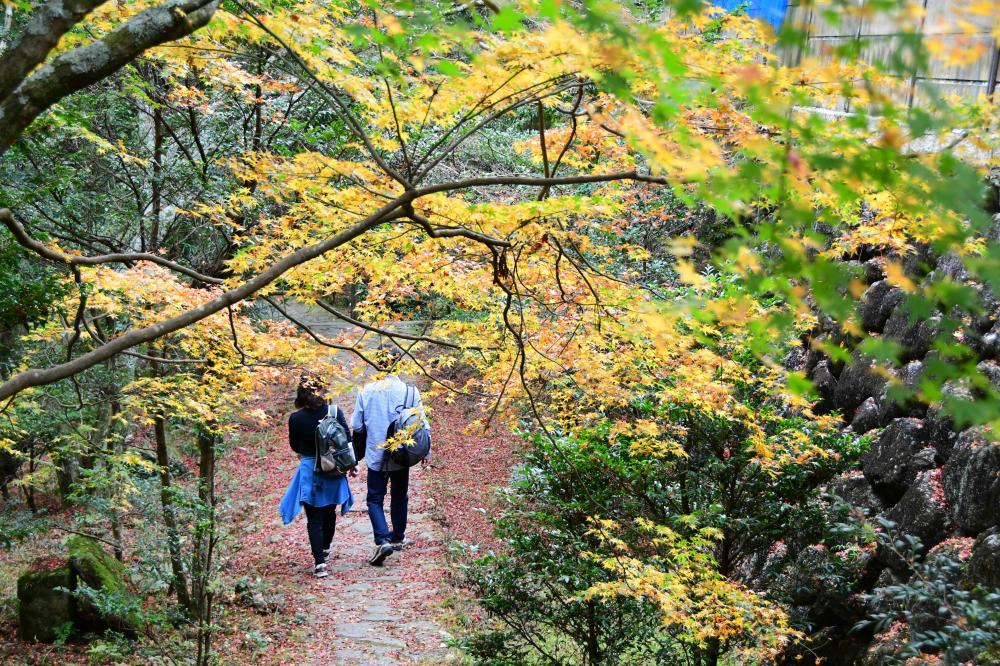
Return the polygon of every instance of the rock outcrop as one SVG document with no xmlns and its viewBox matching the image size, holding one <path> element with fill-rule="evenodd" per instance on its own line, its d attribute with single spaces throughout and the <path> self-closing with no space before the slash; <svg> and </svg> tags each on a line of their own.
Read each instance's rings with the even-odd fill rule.
<svg viewBox="0 0 1000 666">
<path fill-rule="evenodd" d="M 973 546 L 968 564 L 967 575 L 970 583 L 1000 588 L 1000 528 L 993 528 L 980 534 Z"/>
<path fill-rule="evenodd" d="M 870 450 L 862 459 L 862 467 L 865 477 L 877 493 L 890 504 L 900 499 L 920 472 L 935 468 L 936 451 L 929 445 L 928 431 L 922 420 L 913 418 L 901 418 L 893 421 L 885 428 Z"/>
<path fill-rule="evenodd" d="M 787 358 L 813 381 L 820 399 L 813 410 L 819 414 L 838 412 L 850 434 L 872 437 L 870 449 L 862 458 L 860 467 L 828 482 L 824 490 L 858 509 L 853 515 L 866 515 L 895 523 L 894 534 L 916 536 L 922 544 L 916 559 L 960 561 L 948 583 L 968 589 L 979 586 L 1000 588 L 1000 446 L 988 428 L 967 428 L 961 423 L 975 416 L 967 408 L 969 401 L 1000 389 L 1000 300 L 988 284 L 975 281 L 956 254 L 935 255 L 931 247 L 915 243 L 913 252 L 896 258 L 920 289 L 943 279 L 975 291 L 982 305 L 982 311 L 966 315 L 950 310 L 919 312 L 903 290 L 890 283 L 882 267 L 893 258 L 862 253 L 859 275 L 869 284 L 858 302 L 857 328 L 851 331 L 821 315 L 808 343 Z M 822 650 L 827 663 L 867 663 L 861 653 L 868 649 L 868 659 L 895 652 L 905 625 L 879 628 L 879 636 L 848 631 L 849 623 L 885 609 L 870 608 L 852 617 L 836 613 L 856 610 L 850 599 L 884 585 L 905 584 L 910 574 L 903 558 L 891 548 L 880 548 L 861 570 L 840 573 L 843 598 L 836 600 L 836 591 L 815 577 L 835 560 L 824 550 L 811 546 L 788 552 L 788 574 L 799 587 L 794 599 L 827 647 Z M 899 367 L 876 364 L 856 347 L 847 363 L 824 356 L 816 341 L 832 342 L 850 350 L 859 340 L 858 331 L 899 346 Z M 928 381 L 950 376 L 948 366 L 969 361 L 954 356 L 948 347 L 956 341 L 967 343 L 983 381 L 946 381 L 932 404 L 919 401 Z M 990 237 L 1000 243 L 1000 215 L 995 215 Z M 1000 201 L 1000 179 L 993 190 Z M 828 510 L 827 519 L 841 520 Z"/>
<path fill-rule="evenodd" d="M 53 642 L 63 633 L 99 633 L 109 628 L 133 636 L 142 622 L 137 613 L 126 611 L 114 614 L 103 613 L 95 604 L 88 602 L 86 594 L 80 594 L 83 588 L 89 588 L 103 594 L 117 597 L 119 602 L 125 601 L 130 595 L 127 572 L 122 564 L 105 552 L 97 540 L 77 535 L 67 541 L 69 554 L 66 560 L 47 560 L 36 564 L 19 578 L 17 593 L 19 609 L 19 634 L 23 640 L 37 642 Z M 119 603 L 115 605 L 126 609 L 127 604 Z"/>
<path fill-rule="evenodd" d="M 35 563 L 30 570 L 23 573 L 18 579 L 17 586 L 19 635 L 22 640 L 32 642 L 53 642 L 59 637 L 58 632 L 74 619 L 74 607 L 73 598 L 67 590 L 72 589 L 72 573 L 67 563 L 46 561 Z"/>
<path fill-rule="evenodd" d="M 945 495 L 949 504 L 949 513 L 956 526 L 964 532 L 970 534 L 982 532 L 1000 523 L 1000 445 L 990 440 L 986 429 L 972 429 L 964 432 L 959 437 L 944 469 L 943 483 Z"/>
</svg>

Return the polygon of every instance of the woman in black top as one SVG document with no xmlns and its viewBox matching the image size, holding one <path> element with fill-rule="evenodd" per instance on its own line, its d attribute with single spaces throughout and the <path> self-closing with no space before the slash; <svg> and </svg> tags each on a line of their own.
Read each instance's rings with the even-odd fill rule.
<svg viewBox="0 0 1000 666">
<path fill-rule="evenodd" d="M 342 506 L 342 513 L 346 513 L 353 503 L 353 498 L 346 476 L 333 477 L 314 473 L 316 449 L 316 432 L 318 424 L 327 414 L 329 410 L 335 410 L 337 420 L 350 436 L 350 430 L 343 412 L 335 405 L 326 403 L 325 395 L 327 388 L 324 382 L 315 376 L 305 375 L 301 378 L 294 405 L 300 409 L 289 416 L 289 443 L 292 450 L 300 456 L 300 464 L 280 506 L 284 524 L 289 524 L 297 516 L 300 506 L 305 510 L 307 521 L 307 531 L 314 560 L 314 576 L 322 578 L 328 575 L 325 562 L 329 553 L 336 526 L 336 509 L 338 504 Z M 351 474 L 356 475 L 356 469 Z"/>
</svg>

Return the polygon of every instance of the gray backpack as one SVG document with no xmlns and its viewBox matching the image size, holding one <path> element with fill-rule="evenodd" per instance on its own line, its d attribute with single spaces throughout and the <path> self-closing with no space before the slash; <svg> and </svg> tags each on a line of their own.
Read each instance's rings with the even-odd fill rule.
<svg viewBox="0 0 1000 666">
<path fill-rule="evenodd" d="M 316 431 L 316 459 L 314 472 L 328 476 L 342 476 L 358 465 L 355 455 L 350 436 L 336 418 L 340 407 L 333 405 L 329 405 L 327 415 L 318 423 Z"/>
<path fill-rule="evenodd" d="M 387 440 L 391 439 L 396 433 L 406 431 L 409 435 L 409 441 L 393 450 L 387 452 L 389 463 L 388 467 L 390 471 L 412 467 L 419 463 L 429 455 L 431 447 L 430 430 L 425 426 L 422 410 L 414 408 L 416 391 L 411 385 L 406 385 L 406 392 L 403 403 L 397 410 L 397 417 L 388 427 L 386 435 Z"/>
</svg>

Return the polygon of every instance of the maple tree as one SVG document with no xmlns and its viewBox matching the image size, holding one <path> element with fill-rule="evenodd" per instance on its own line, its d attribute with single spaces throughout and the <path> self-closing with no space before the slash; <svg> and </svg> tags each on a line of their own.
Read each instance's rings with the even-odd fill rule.
<svg viewBox="0 0 1000 666">
<path fill-rule="evenodd" d="M 484 398 L 484 426 L 513 423 L 529 412 L 553 445 L 610 419 L 609 438 L 636 453 L 683 461 L 686 430 L 681 418 L 637 417 L 624 409 L 655 384 L 654 402 L 745 427 L 753 463 L 772 474 L 827 454 L 812 436 L 833 422 L 810 414 L 808 381 L 778 367 L 773 359 L 821 316 L 835 320 L 846 339 L 891 365 L 900 350 L 859 330 L 854 304 L 861 286 L 843 261 L 875 247 L 900 257 L 885 268 L 889 280 L 910 292 L 915 309 L 940 309 L 953 321 L 941 327 L 940 346 L 958 360 L 963 348 L 947 339 L 982 304 L 944 279 L 919 294 L 901 262 L 921 244 L 959 253 L 969 271 L 990 285 L 1000 285 L 995 246 L 986 241 L 990 221 L 979 204 L 982 172 L 995 161 L 996 106 L 988 100 L 936 100 L 927 108 L 906 108 L 892 94 L 908 71 L 934 57 L 968 58 L 915 39 L 888 62 L 865 66 L 853 54 L 780 66 L 770 30 L 747 16 L 680 3 L 658 22 L 639 20 L 613 3 L 476 5 L 442 9 L 373 3 L 173 2 L 41 4 L 18 41 L 0 57 L 0 153 L 33 164 L 33 177 L 3 195 L 0 219 L 21 246 L 67 271 L 59 312 L 24 338 L 20 367 L 0 384 L 0 400 L 31 399 L 32 391 L 111 363 L 119 354 L 143 364 L 123 389 L 130 418 L 161 426 L 165 416 L 219 435 L 240 415 L 242 400 L 295 368 L 316 367 L 331 349 L 368 361 L 367 338 L 376 333 L 405 350 L 407 368 L 430 376 L 437 395 L 471 392 Z M 704 556 L 715 533 L 709 527 L 649 525 L 666 554 L 635 562 L 624 551 L 608 564 L 620 578 L 587 594 L 657 595 L 668 618 L 683 593 L 712 599 L 720 616 L 758 600 Z M 710 251 L 683 233 L 654 251 L 628 237 L 647 223 L 634 209 L 658 195 L 721 219 L 726 239 Z M 76 173 L 55 180 L 46 166 L 64 160 L 52 135 L 74 140 L 111 175 L 112 184 L 88 185 L 102 193 L 101 206 L 85 209 Z M 1000 398 L 978 371 L 957 363 L 920 389 L 925 401 L 939 400 L 945 381 L 965 377 L 986 392 L 966 413 L 980 422 L 996 422 Z M 66 97 L 119 71 L 125 99 L 110 120 Z M 756 633 L 763 656 L 792 638 L 778 608 L 762 603 Z M 317 307 L 345 324 L 347 333 L 324 336 L 281 305 L 281 297 Z M 739 392 L 751 378 L 768 399 L 811 420 L 788 427 L 773 413 L 747 407 Z M 494 140 L 490 133 L 510 122 L 529 123 L 534 136 L 492 149 L 498 163 L 478 164 L 475 151 Z M 724 642 L 736 628 L 696 613 L 693 643 Z M 861 111 L 844 123 L 808 110 L 843 97 Z M 430 366 L 469 365 L 477 372 L 465 386 L 435 376 Z M 253 315 L 253 300 L 266 300 L 292 324 L 278 325 Z M 910 27 L 915 15 L 908 3 L 885 3 L 888 17 Z M 153 135 L 119 130 L 137 108 Z M 615 528 L 593 507 L 597 537 L 610 544 Z M 832 358 L 848 355 L 842 339 L 815 341 Z M 392 327 L 401 318 L 428 322 L 417 334 Z M 696 570 L 671 571 L 678 547 Z M 335 299 L 362 285 L 349 313 Z M 185 589 L 184 568 L 171 552 L 177 590 Z M 650 279 L 648 260 L 662 261 L 664 279 Z M 766 361 L 749 372 L 743 349 Z M 981 4 L 969 3 L 969 16 L 990 19 Z M 933 139 L 939 149 L 921 153 L 913 143 Z M 92 219 L 114 209 L 114 225 Z M 794 25 L 777 38 L 795 40 Z"/>
</svg>

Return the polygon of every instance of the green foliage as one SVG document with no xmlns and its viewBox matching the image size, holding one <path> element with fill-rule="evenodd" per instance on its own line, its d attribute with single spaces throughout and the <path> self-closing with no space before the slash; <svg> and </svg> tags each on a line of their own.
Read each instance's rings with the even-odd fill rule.
<svg viewBox="0 0 1000 666">
<path fill-rule="evenodd" d="M 89 661 L 95 664 L 102 664 L 126 662 L 129 658 L 134 656 L 135 646 L 133 642 L 120 633 L 109 631 L 102 637 L 89 644 L 86 654 Z"/>
<path fill-rule="evenodd" d="M 789 462 L 776 475 L 761 467 L 747 431 L 735 420 L 713 416 L 679 403 L 658 409 L 650 398 L 636 398 L 625 419 L 630 422 L 649 418 L 686 427 L 684 456 L 660 456 L 634 452 L 628 432 L 613 435 L 610 422 L 556 442 L 536 435 L 496 521 L 496 532 L 505 546 L 468 567 L 469 582 L 496 623 L 490 630 L 475 633 L 465 648 L 482 664 L 601 663 L 682 664 L 683 639 L 659 622 L 659 611 L 651 600 L 629 596 L 587 598 L 585 591 L 616 579 L 599 561 L 621 555 L 603 539 L 597 538 L 588 519 L 595 514 L 621 527 L 614 535 L 649 562 L 657 557 L 646 526 L 648 521 L 696 538 L 707 527 L 720 532 L 712 558 L 716 571 L 731 580 L 752 583 L 754 563 L 776 542 L 793 537 L 803 542 L 820 537 L 823 521 L 816 486 L 854 464 L 867 449 L 867 440 L 817 431 L 815 444 L 830 453 L 801 463 Z M 769 424 L 770 435 L 810 426 L 803 417 L 771 415 L 760 420 Z M 742 402 L 761 413 L 779 409 L 747 385 L 742 387 Z M 736 640 L 722 650 L 737 648 Z"/>
<path fill-rule="evenodd" d="M 63 622 L 55 628 L 55 637 L 54 645 L 64 645 L 73 637 L 76 632 L 75 625 L 71 622 Z"/>
<path fill-rule="evenodd" d="M 875 599 L 884 602 L 890 609 L 872 616 L 871 620 L 877 631 L 889 628 L 894 621 L 903 621 L 907 627 L 905 644 L 892 655 L 891 663 L 905 663 L 911 658 L 929 654 L 939 655 L 948 663 L 996 663 L 1000 658 L 1000 589 L 978 587 L 967 589 L 956 583 L 963 569 L 962 563 L 950 557 L 942 556 L 924 562 L 912 561 L 912 574 L 908 581 L 875 589 L 872 594 Z"/>
<path fill-rule="evenodd" d="M 880 647 L 883 663 L 904 664 L 933 654 L 948 664 L 995 663 L 1000 657 L 1000 589 L 971 584 L 965 579 L 967 553 L 961 555 L 962 542 L 949 549 L 947 540 L 928 555 L 919 538 L 902 532 L 894 522 L 881 517 L 871 521 L 860 519 L 855 512 L 847 512 L 845 522 L 834 525 L 834 532 L 838 538 L 857 543 L 875 543 L 881 551 L 891 552 L 900 565 L 901 576 L 893 583 L 877 587 L 865 596 L 868 606 L 878 610 L 856 625 L 855 630 L 894 635 L 897 640 Z"/>
<path fill-rule="evenodd" d="M 38 533 L 46 531 L 50 525 L 47 517 L 8 504 L 0 515 L 0 548 L 9 549 Z"/>
<path fill-rule="evenodd" d="M 52 311 L 53 304 L 65 295 L 66 289 L 53 270 L 29 258 L 26 252 L 5 233 L 0 238 L 0 363 L 6 365 L 13 350 L 11 332 L 17 328 L 27 329 L 45 320 Z M 4 367 L 0 375 L 7 376 L 10 368 Z"/>
<path fill-rule="evenodd" d="M 494 666 L 544 664 L 661 664 L 673 654 L 670 637 L 663 632 L 655 604 L 627 598 L 584 599 L 584 592 L 597 583 L 614 581 L 614 576 L 585 553 L 611 554 L 598 540 L 587 534 L 590 528 L 586 520 L 595 505 L 605 507 L 608 515 L 627 519 L 648 512 L 647 496 L 627 492 L 626 483 L 642 484 L 656 475 L 647 462 L 631 458 L 620 449 L 592 440 L 586 453 L 570 442 L 557 446 L 538 439 L 515 478 L 513 490 L 504 497 L 503 509 L 494 526 L 504 548 L 479 559 L 467 569 L 467 578 L 487 612 L 498 622 L 491 630 L 477 633 L 462 647 L 479 663 Z"/>
</svg>

